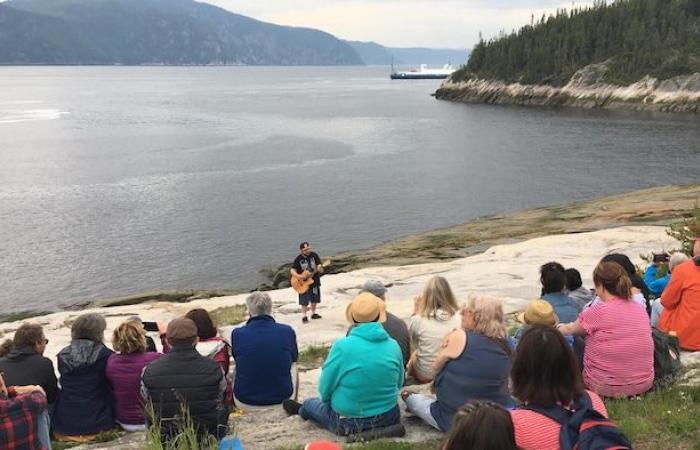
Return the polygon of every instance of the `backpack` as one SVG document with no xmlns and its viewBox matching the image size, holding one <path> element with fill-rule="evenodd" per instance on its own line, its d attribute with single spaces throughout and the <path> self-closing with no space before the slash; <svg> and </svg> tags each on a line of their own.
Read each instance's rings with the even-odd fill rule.
<svg viewBox="0 0 700 450">
<path fill-rule="evenodd" d="M 680 352 L 679 342 L 677 338 L 661 331 L 655 327 L 651 329 L 654 346 L 654 389 L 662 389 L 671 385 L 679 374 L 682 367 Z"/>
<path fill-rule="evenodd" d="M 574 410 L 568 410 L 560 406 L 556 406 L 548 408 L 530 404 L 524 407 L 547 417 L 553 420 L 561 425 L 559 440 L 561 450 L 632 450 L 632 445 L 629 440 L 615 424 L 594 409 L 589 395 L 585 393 L 577 398 L 574 405 Z"/>
</svg>

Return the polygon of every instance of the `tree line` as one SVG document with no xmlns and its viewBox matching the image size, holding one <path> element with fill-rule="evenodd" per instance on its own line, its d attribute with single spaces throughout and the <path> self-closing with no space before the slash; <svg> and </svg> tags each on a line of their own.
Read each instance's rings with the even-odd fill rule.
<svg viewBox="0 0 700 450">
<path fill-rule="evenodd" d="M 600 0 L 586 8 L 560 9 L 550 17 L 543 16 L 537 20 L 533 16 L 530 24 L 508 34 L 503 32 L 488 41 L 481 39 L 472 51 L 469 62 L 452 76 L 458 81 L 474 78 L 497 79 L 509 82 L 558 86 L 566 84 L 577 70 L 592 63 L 607 62 L 606 82 L 623 85 L 632 83 L 647 75 L 665 79 L 678 75 L 700 72 L 700 0 L 619 0 L 609 4 Z"/>
</svg>

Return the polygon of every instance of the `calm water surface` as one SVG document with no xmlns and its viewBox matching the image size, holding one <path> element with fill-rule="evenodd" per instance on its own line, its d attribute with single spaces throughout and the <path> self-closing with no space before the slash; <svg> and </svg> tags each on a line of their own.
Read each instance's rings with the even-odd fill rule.
<svg viewBox="0 0 700 450">
<path fill-rule="evenodd" d="M 700 163 L 700 118 L 693 116 L 496 107 L 439 102 L 428 96 L 437 86 L 436 81 L 390 82 L 385 68 L 234 68 L 0 67 L 0 302 L 3 311 L 48 307 L 159 288 L 247 288 L 258 283 L 260 266 L 292 260 L 299 241 L 310 239 L 322 255 L 371 246 L 391 238 L 461 222 L 481 215 L 588 198 L 664 184 L 697 182 Z"/>
</svg>

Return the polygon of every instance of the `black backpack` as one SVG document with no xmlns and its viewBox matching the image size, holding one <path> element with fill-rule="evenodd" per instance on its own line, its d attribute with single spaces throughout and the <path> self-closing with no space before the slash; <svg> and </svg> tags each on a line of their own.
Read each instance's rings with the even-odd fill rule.
<svg viewBox="0 0 700 450">
<path fill-rule="evenodd" d="M 632 445 L 629 440 L 615 424 L 594 409 L 589 395 L 585 393 L 576 399 L 573 410 L 568 410 L 560 406 L 556 406 L 548 408 L 530 404 L 523 408 L 534 411 L 551 419 L 561 424 L 559 440 L 561 450 L 632 450 Z"/>
<path fill-rule="evenodd" d="M 654 389 L 662 389 L 667 387 L 674 383 L 682 368 L 679 343 L 677 337 L 671 336 L 661 331 L 654 327 L 652 330 L 652 336 L 654 344 Z"/>
</svg>

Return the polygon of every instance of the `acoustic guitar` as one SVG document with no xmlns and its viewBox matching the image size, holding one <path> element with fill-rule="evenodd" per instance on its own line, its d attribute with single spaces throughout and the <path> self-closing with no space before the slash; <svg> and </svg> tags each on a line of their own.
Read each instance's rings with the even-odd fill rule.
<svg viewBox="0 0 700 450">
<path fill-rule="evenodd" d="M 302 274 L 307 278 L 301 279 L 295 276 L 291 276 L 291 281 L 290 279 L 291 286 L 298 294 L 302 294 L 306 293 L 314 282 L 313 276 L 318 272 L 318 267 L 313 271 L 305 270 Z M 331 260 L 327 260 L 321 264 L 321 267 L 326 268 L 331 264 Z"/>
</svg>

